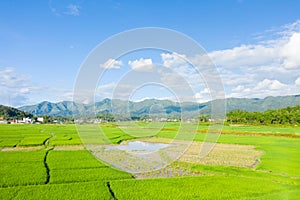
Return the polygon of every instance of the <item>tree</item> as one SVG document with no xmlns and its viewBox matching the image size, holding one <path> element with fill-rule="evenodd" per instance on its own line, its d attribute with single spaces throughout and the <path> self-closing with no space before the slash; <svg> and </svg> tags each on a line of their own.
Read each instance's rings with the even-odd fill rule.
<svg viewBox="0 0 300 200">
<path fill-rule="evenodd" d="M 97 118 L 102 120 L 103 121 L 107 122 L 111 122 L 115 121 L 114 116 L 113 114 L 105 112 L 105 113 L 98 114 L 97 117 Z"/>
<path fill-rule="evenodd" d="M 198 118 L 200 122 L 208 122 L 209 120 L 207 116 L 208 115 L 200 115 L 200 117 Z"/>
</svg>

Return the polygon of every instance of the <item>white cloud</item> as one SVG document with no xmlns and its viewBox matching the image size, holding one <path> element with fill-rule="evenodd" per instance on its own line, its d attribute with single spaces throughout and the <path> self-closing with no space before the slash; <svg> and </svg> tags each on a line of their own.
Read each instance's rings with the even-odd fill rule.
<svg viewBox="0 0 300 200">
<path fill-rule="evenodd" d="M 68 10 L 65 12 L 65 14 L 75 16 L 79 16 L 81 7 L 79 5 L 73 4 L 69 4 L 66 9 Z"/>
<path fill-rule="evenodd" d="M 234 92 L 241 92 L 245 89 L 243 85 L 239 85 L 231 90 Z"/>
<path fill-rule="evenodd" d="M 180 54 L 179 54 L 175 52 L 171 53 L 162 53 L 161 56 L 162 61 L 164 66 L 165 66 L 173 72 L 165 75 L 165 79 L 171 84 L 172 82 L 175 87 L 186 87 L 187 84 L 191 89 L 196 90 L 200 89 L 198 88 L 202 86 L 203 86 L 205 81 L 201 75 L 195 68 L 194 66 L 193 66 L 187 61 L 188 59 L 186 55 Z M 181 84 L 184 79 L 185 84 Z"/>
<path fill-rule="evenodd" d="M 255 44 L 243 45 L 229 49 L 215 51 L 208 53 L 210 57 L 217 66 L 221 75 L 226 92 L 228 97 L 265 97 L 271 95 L 275 96 L 282 95 L 300 94 L 299 87 L 296 87 L 300 72 L 300 21 L 296 22 L 285 26 L 271 35 L 271 39 L 267 40 L 268 35 L 265 37 L 261 37 L 265 40 Z M 270 34 L 268 31 L 266 34 Z"/>
<path fill-rule="evenodd" d="M 33 85 L 29 76 L 23 76 L 16 73 L 13 68 L 6 68 L 2 70 L 0 70 L 0 104 L 8 105 L 13 106 L 23 105 L 28 102 L 29 98 L 28 99 L 28 94 L 32 91 L 36 89 L 37 88 Z"/>
<path fill-rule="evenodd" d="M 119 61 L 111 58 L 109 59 L 105 62 L 106 63 L 100 64 L 100 68 L 109 69 L 118 69 L 122 67 L 123 65 L 122 61 Z"/>
<path fill-rule="evenodd" d="M 72 90 L 66 89 L 65 88 L 61 89 L 51 87 L 44 85 L 39 84 L 35 84 L 30 76 L 20 74 L 13 68 L 5 68 L 0 70 L 0 104 L 5 105 L 16 107 L 22 106 L 24 105 L 35 104 L 45 100 L 55 102 L 66 100 L 72 100 L 73 94 Z"/>
<path fill-rule="evenodd" d="M 128 64 L 133 70 L 140 71 L 150 71 L 154 68 L 153 67 L 152 59 L 148 59 L 140 58 L 139 60 L 129 61 L 128 60 Z"/>
<path fill-rule="evenodd" d="M 96 101 L 101 100 L 105 98 L 112 98 L 114 89 L 115 88 L 117 84 L 115 82 L 111 82 L 111 83 L 102 84 L 97 86 L 95 93 Z"/>
<path fill-rule="evenodd" d="M 72 16 L 79 16 L 82 7 L 81 6 L 83 2 L 82 1 L 74 0 L 49 0 L 48 3 L 49 8 L 54 15 L 59 16 L 67 15 Z"/>
<path fill-rule="evenodd" d="M 300 21 L 270 31 L 266 31 L 264 36 L 260 37 L 262 40 L 252 44 L 242 45 L 233 48 L 209 52 L 208 56 L 204 54 L 196 55 L 192 57 L 176 53 L 161 53 L 162 64 L 171 71 L 163 71 L 162 78 L 165 84 L 181 91 L 184 86 L 186 90 L 191 87 L 194 92 L 193 98 L 200 102 L 204 102 L 211 99 L 211 92 L 206 86 L 208 80 L 212 86 L 218 74 L 214 71 L 210 71 L 215 62 L 223 82 L 227 97 L 244 97 L 248 98 L 284 95 L 300 94 L 300 55 Z M 141 58 L 136 60 L 127 62 L 133 69 L 147 71 L 148 69 L 144 66 L 152 66 L 152 60 Z M 188 63 L 187 60 L 191 61 L 195 66 Z"/>
<path fill-rule="evenodd" d="M 284 95 L 300 94 L 300 55 L 300 21 L 287 25 L 270 34 L 270 32 L 265 32 L 265 37 L 260 37 L 265 40 L 258 43 L 243 45 L 228 49 L 209 52 L 208 56 L 204 54 L 198 55 L 191 57 L 174 52 L 161 54 L 162 65 L 168 70 L 162 70 L 161 80 L 169 87 L 179 89 L 176 91 L 189 90 L 191 88 L 194 93 L 193 97 L 189 96 L 189 99 L 195 98 L 197 101 L 202 102 L 209 100 L 213 95 L 211 92 L 213 88 L 207 89 L 208 85 L 214 87 L 215 78 L 219 76 L 212 70 L 215 63 L 222 79 L 227 97 L 245 97 L 249 98 Z M 134 70 L 147 72 L 153 69 L 152 59 L 141 58 L 127 63 Z M 195 66 L 192 66 L 187 60 L 192 62 Z M 215 88 L 219 89 L 222 88 L 218 86 Z"/>
<path fill-rule="evenodd" d="M 178 102 L 178 99 L 174 96 L 167 96 L 163 97 L 143 97 L 138 99 L 136 98 L 131 98 L 130 101 L 139 102 L 143 102 L 141 101 L 147 100 L 154 99 L 154 98 L 158 100 L 170 100 L 176 102 Z"/>
<path fill-rule="evenodd" d="M 176 67 L 181 65 L 185 65 L 187 64 L 186 60 L 185 62 L 186 56 L 182 54 L 179 54 L 175 52 L 171 53 L 173 54 L 167 53 L 162 53 L 161 56 L 163 63 L 164 66 L 169 67 Z"/>
<path fill-rule="evenodd" d="M 295 81 L 296 86 L 300 86 L 300 77 L 298 77 Z"/>
<path fill-rule="evenodd" d="M 214 62 L 218 65 L 229 68 L 243 67 L 245 66 L 250 67 L 255 66 L 259 66 L 272 63 L 277 60 L 279 60 L 275 57 L 278 55 L 279 49 L 276 47 L 271 47 L 260 45 L 241 45 L 243 46 L 235 47 L 232 49 L 223 50 L 219 51 L 215 51 L 208 54 Z"/>
<path fill-rule="evenodd" d="M 284 67 L 289 68 L 300 68 L 300 33 L 293 33 L 291 37 L 290 37 L 288 41 L 284 46 L 282 50 L 282 55 L 284 59 L 283 64 Z"/>
<path fill-rule="evenodd" d="M 199 93 L 201 94 L 210 94 L 210 90 L 207 88 L 206 88 Z"/>
<path fill-rule="evenodd" d="M 257 86 L 253 89 L 258 90 L 262 89 L 275 90 L 280 90 L 288 86 L 284 84 L 277 80 L 273 80 L 265 79 L 263 81 L 259 82 Z"/>
<path fill-rule="evenodd" d="M 122 83 L 112 82 L 110 83 L 102 84 L 98 86 L 95 93 L 96 101 L 101 100 L 105 98 L 118 99 L 127 99 L 130 97 L 136 86 L 134 84 L 126 83 Z"/>
</svg>

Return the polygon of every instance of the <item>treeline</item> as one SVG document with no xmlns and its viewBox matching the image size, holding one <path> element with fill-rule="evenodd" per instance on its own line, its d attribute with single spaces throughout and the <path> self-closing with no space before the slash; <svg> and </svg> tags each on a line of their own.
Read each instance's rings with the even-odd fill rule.
<svg viewBox="0 0 300 200">
<path fill-rule="evenodd" d="M 289 125 L 296 124 L 300 124 L 300 105 L 297 105 L 299 106 L 283 108 L 275 110 L 268 110 L 264 112 L 250 112 L 243 110 L 236 110 L 228 112 L 227 115 L 226 121 L 229 123 L 234 124 L 254 124 L 263 125 L 276 124 Z"/>
<path fill-rule="evenodd" d="M 104 113 L 99 113 L 96 117 L 97 119 L 103 121 L 101 122 L 106 122 L 125 121 L 163 121 L 181 121 L 181 118 L 177 116 L 169 116 L 165 118 L 161 117 L 158 114 L 157 116 L 151 115 L 153 116 L 147 115 L 140 115 L 142 116 L 133 115 L 127 116 L 129 115 L 122 115 L 118 114 L 116 115 L 109 112 L 102 112 Z"/>
<path fill-rule="evenodd" d="M 46 124 L 61 123 L 74 123 L 74 117 L 70 117 L 54 116 L 49 116 L 45 115 L 41 117 L 43 118 L 42 123 Z M 32 121 L 39 122 L 38 118 L 40 117 L 34 116 L 32 119 L 34 120 Z"/>
</svg>

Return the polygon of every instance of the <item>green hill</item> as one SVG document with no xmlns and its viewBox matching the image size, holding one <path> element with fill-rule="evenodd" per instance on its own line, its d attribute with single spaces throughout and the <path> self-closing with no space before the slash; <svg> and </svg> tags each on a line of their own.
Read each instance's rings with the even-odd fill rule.
<svg viewBox="0 0 300 200">
<path fill-rule="evenodd" d="M 34 116 L 30 113 L 19 110 L 18 109 L 6 106 L 0 105 L 0 119 L 4 120 L 17 119 L 22 119 L 24 117 L 31 117 Z"/>
</svg>

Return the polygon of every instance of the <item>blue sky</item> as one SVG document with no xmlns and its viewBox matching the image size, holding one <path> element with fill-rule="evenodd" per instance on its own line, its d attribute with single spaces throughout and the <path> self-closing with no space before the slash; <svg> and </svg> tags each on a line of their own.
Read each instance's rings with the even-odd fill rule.
<svg viewBox="0 0 300 200">
<path fill-rule="evenodd" d="M 0 104 L 16 106 L 38 103 L 45 100 L 54 102 L 72 99 L 72 89 L 81 64 L 95 46 L 117 33 L 131 29 L 146 27 L 159 27 L 171 29 L 184 33 L 202 45 L 217 66 L 224 84 L 225 92 L 227 97 L 259 97 L 295 94 L 300 94 L 300 63 L 297 52 L 300 56 L 300 1 L 247 0 L 201 1 L 128 1 L 106 0 L 53 0 L 49 1 L 25 0 L 2 0 L 0 4 L 0 91 Z M 162 56 L 163 52 L 141 52 L 126 56 L 120 59 L 122 65 L 118 69 L 107 73 L 105 78 L 99 83 L 97 99 L 107 98 L 118 81 L 118 77 L 132 69 L 129 62 L 150 60 L 154 63 L 160 62 L 162 64 L 166 61 Z M 165 89 L 158 88 L 157 93 L 152 88 L 139 93 L 133 100 L 140 100 L 146 98 L 171 98 Z M 196 99 L 200 102 L 208 100 L 207 89 L 203 88 L 194 88 Z"/>
</svg>

